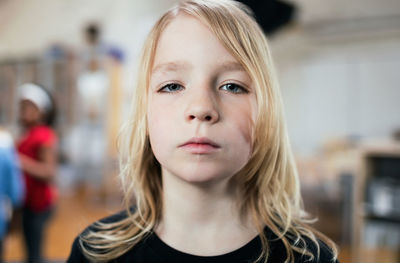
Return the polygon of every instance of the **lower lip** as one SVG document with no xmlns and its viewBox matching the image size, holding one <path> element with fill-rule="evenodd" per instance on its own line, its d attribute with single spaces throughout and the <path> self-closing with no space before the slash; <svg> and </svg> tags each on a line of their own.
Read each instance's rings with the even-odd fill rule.
<svg viewBox="0 0 400 263">
<path fill-rule="evenodd" d="M 181 148 L 191 153 L 196 154 L 207 154 L 212 153 L 218 150 L 220 148 L 209 144 L 193 143 L 182 145 Z"/>
</svg>

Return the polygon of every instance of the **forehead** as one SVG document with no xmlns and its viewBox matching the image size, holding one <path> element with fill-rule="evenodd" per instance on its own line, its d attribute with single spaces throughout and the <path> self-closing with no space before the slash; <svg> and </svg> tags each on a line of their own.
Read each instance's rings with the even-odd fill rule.
<svg viewBox="0 0 400 263">
<path fill-rule="evenodd" d="M 165 69 L 175 69 L 189 66 L 187 61 L 196 62 L 196 59 L 202 59 L 203 63 L 205 58 L 213 57 L 224 63 L 228 61 L 238 63 L 237 61 L 224 46 L 213 32 L 209 28 L 209 27 L 194 17 L 186 14 L 179 14 L 167 25 L 161 34 L 157 44 L 152 71 L 160 69 L 160 65 L 168 63 L 168 67 L 162 67 Z"/>
<path fill-rule="evenodd" d="M 28 106 L 37 107 L 35 103 L 30 100 L 26 99 L 22 99 L 21 101 L 20 99 L 20 104 L 24 106 Z"/>
<path fill-rule="evenodd" d="M 31 100 L 23 99 L 21 100 L 20 101 L 20 106 L 24 108 L 23 109 L 35 110 L 39 111 L 39 109 L 37 105 L 33 102 Z"/>
</svg>

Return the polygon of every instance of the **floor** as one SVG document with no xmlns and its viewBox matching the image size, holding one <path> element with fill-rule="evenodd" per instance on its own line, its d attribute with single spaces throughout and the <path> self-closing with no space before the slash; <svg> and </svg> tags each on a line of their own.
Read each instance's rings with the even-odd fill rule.
<svg viewBox="0 0 400 263">
<path fill-rule="evenodd" d="M 107 205 L 99 205 L 105 203 L 98 200 L 90 200 L 90 198 L 86 198 L 81 194 L 63 194 L 59 199 L 56 210 L 51 221 L 46 234 L 45 252 L 45 258 L 52 262 L 64 262 L 68 256 L 74 239 L 86 226 L 95 221 L 121 209 L 120 202 L 108 202 Z M 20 228 L 16 226 L 5 241 L 4 256 L 6 262 L 21 262 L 24 258 L 24 252 Z"/>
</svg>

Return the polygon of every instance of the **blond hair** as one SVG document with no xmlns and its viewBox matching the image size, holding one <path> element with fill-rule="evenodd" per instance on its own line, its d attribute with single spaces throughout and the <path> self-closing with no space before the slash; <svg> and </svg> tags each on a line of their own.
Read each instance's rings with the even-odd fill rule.
<svg viewBox="0 0 400 263">
<path fill-rule="evenodd" d="M 162 186 L 160 166 L 153 154 L 149 141 L 146 113 L 147 107 L 147 93 L 157 45 L 161 34 L 166 27 L 178 14 L 183 13 L 193 16 L 209 28 L 226 48 L 242 65 L 252 79 L 256 93 L 258 112 L 254 130 L 253 152 L 249 161 L 241 171 L 233 177 L 242 188 L 240 208 L 244 213 L 250 213 L 259 233 L 264 248 L 258 259 L 267 262 L 269 251 L 268 241 L 264 231 L 265 226 L 269 227 L 285 246 L 287 257 L 286 262 L 294 262 L 294 251 L 307 256 L 311 259 L 319 256 L 320 247 L 318 239 L 322 240 L 330 247 L 335 259 L 337 253 L 334 243 L 326 237 L 309 226 L 310 220 L 305 217 L 296 167 L 293 158 L 284 122 L 281 98 L 266 38 L 246 7 L 238 2 L 227 0 L 194 0 L 182 2 L 164 14 L 157 22 L 146 39 L 139 66 L 138 78 L 132 113 L 132 119 L 127 125 L 125 130 L 126 140 L 123 144 L 121 163 L 121 181 L 124 192 L 127 217 L 121 221 L 110 223 L 96 223 L 96 231 L 91 231 L 81 236 L 80 243 L 85 256 L 91 260 L 101 262 L 111 260 L 125 253 L 151 233 L 162 217 Z M 311 241 L 317 249 L 317 255 L 313 254 L 308 246 Z"/>
</svg>

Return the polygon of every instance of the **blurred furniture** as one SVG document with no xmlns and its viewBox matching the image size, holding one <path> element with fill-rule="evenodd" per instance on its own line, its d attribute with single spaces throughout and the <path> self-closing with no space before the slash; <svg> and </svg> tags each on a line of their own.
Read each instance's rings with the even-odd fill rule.
<svg viewBox="0 0 400 263">
<path fill-rule="evenodd" d="M 361 146 L 360 156 L 362 165 L 356 180 L 354 200 L 355 204 L 355 211 L 353 221 L 353 246 L 354 250 L 352 262 L 383 262 L 394 263 L 400 261 L 400 141 L 377 141 L 366 143 Z"/>
</svg>

